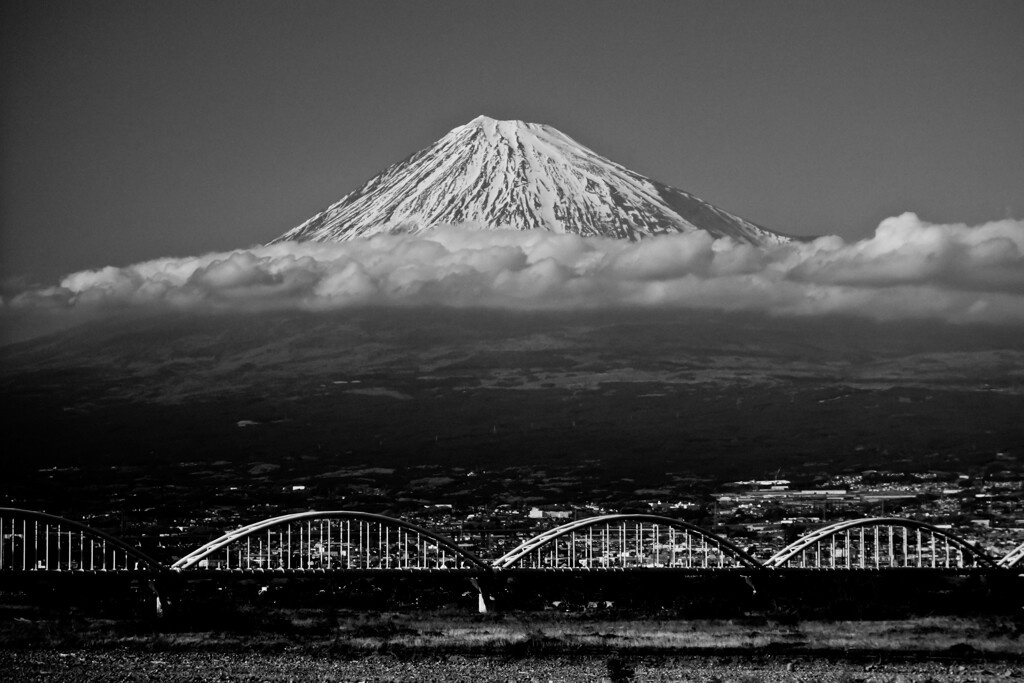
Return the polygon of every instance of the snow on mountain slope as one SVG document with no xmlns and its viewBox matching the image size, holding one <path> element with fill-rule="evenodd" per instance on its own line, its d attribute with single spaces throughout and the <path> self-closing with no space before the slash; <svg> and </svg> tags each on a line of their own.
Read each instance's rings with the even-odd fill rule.
<svg viewBox="0 0 1024 683">
<path fill-rule="evenodd" d="M 742 242 L 764 245 L 790 241 L 789 237 L 771 231 L 722 210 L 687 193 L 646 178 L 586 148 L 550 126 L 519 121 L 499 121 L 482 116 L 451 131 L 429 147 L 392 166 L 323 211 L 274 240 L 341 241 L 383 233 L 418 233 L 437 226 L 468 223 L 487 228 L 542 229 L 554 232 L 637 240 L 645 236 L 702 229 L 717 237 L 728 236 Z"/>
</svg>

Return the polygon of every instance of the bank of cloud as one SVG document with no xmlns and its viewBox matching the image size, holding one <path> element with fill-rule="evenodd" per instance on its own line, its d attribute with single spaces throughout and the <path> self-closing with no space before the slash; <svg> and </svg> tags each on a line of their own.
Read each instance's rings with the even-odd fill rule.
<svg viewBox="0 0 1024 683">
<path fill-rule="evenodd" d="M 163 258 L 127 266 L 68 274 L 57 286 L 22 291 L 3 302 L 8 312 L 39 310 L 89 317 L 126 309 L 262 310 L 295 308 L 313 310 L 350 307 L 430 305 L 530 309 L 570 309 L 612 307 L 671 307 L 761 312 L 785 316 L 852 314 L 876 319 L 931 318 L 960 323 L 1024 323 L 1024 221 L 1006 220 L 975 226 L 930 224 L 909 213 L 882 221 L 872 238 L 849 244 L 836 237 L 764 248 L 713 238 L 705 232 L 659 236 L 636 243 L 535 231 L 485 231 L 455 225 L 415 236 L 391 235 L 340 243 L 284 243 L 187 258 Z"/>
</svg>

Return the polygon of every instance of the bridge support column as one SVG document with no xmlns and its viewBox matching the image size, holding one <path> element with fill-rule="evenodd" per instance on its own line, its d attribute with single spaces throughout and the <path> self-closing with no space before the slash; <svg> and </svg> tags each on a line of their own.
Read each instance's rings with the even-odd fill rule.
<svg viewBox="0 0 1024 683">
<path fill-rule="evenodd" d="M 164 617 L 164 601 L 158 588 L 156 580 L 150 580 L 148 583 L 148 587 L 152 593 L 155 599 L 155 615 L 158 619 Z"/>
<path fill-rule="evenodd" d="M 159 619 L 174 616 L 174 611 L 178 605 L 182 584 L 180 577 L 172 572 L 161 572 L 158 576 L 148 582 L 148 586 L 153 596 L 155 607 L 155 616 Z"/>
<path fill-rule="evenodd" d="M 478 613 L 483 614 L 488 613 L 489 609 L 487 596 L 485 595 L 485 591 L 480 581 L 476 577 L 471 577 L 470 582 L 476 590 L 478 595 Z"/>
</svg>

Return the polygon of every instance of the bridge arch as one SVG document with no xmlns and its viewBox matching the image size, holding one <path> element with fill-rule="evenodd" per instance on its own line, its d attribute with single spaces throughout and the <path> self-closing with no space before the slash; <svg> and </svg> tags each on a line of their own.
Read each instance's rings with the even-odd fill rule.
<svg viewBox="0 0 1024 683">
<path fill-rule="evenodd" d="M 995 561 L 983 551 L 949 531 L 921 521 L 891 517 L 879 517 L 849 520 L 825 526 L 806 534 L 765 561 L 765 567 L 776 568 L 792 567 L 830 569 L 956 568 L 997 566 Z"/>
<path fill-rule="evenodd" d="M 42 512 L 15 508 L 0 508 L 0 571 L 160 571 L 162 564 L 137 548 L 109 534 L 76 521 Z"/>
<path fill-rule="evenodd" d="M 495 569 L 527 568 L 612 569 L 671 567 L 678 568 L 704 568 L 761 567 L 758 561 L 734 543 L 685 521 L 650 514 L 611 514 L 577 520 L 546 531 L 526 541 L 493 562 Z"/>
<path fill-rule="evenodd" d="M 999 567 L 1012 568 L 1019 566 L 1024 566 L 1024 543 L 1023 543 L 998 561 Z"/>
<path fill-rule="evenodd" d="M 383 515 L 354 511 L 308 511 L 274 517 L 241 527 L 209 542 L 172 564 L 173 570 L 206 569 L 257 571 L 300 571 L 446 569 L 466 569 L 489 570 L 488 566 L 474 554 L 460 547 L 453 541 L 421 526 Z"/>
</svg>

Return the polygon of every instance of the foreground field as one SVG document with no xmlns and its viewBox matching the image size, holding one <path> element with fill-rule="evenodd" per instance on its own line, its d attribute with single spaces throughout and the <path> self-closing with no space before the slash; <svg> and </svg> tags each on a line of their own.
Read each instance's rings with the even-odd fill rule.
<svg viewBox="0 0 1024 683">
<path fill-rule="evenodd" d="M 130 650 L 94 651 L 0 650 L 0 664 L 8 681 L 224 681 L 520 681 L 693 681 L 697 682 L 812 681 L 820 683 L 864 681 L 887 682 L 1005 681 L 1021 677 L 1024 667 L 1003 662 L 898 661 L 756 657 L 683 657 L 661 656 L 629 657 L 609 656 L 496 658 L 460 655 L 407 659 L 389 655 L 375 655 L 354 659 L 326 659 L 301 653 L 205 653 L 171 652 L 147 653 Z"/>
<path fill-rule="evenodd" d="M 353 613 L 326 615 L 321 611 L 292 610 L 262 617 L 260 625 L 240 622 L 217 630 L 167 630 L 166 624 L 76 618 L 53 621 L 12 618 L 0 625 L 0 669 L 9 681 L 175 680 L 264 681 L 482 681 L 499 680 L 586 681 L 609 680 L 666 681 L 981 681 L 1024 677 L 1024 622 L 1009 618 L 924 618 L 902 621 L 687 620 L 650 618 L 598 618 L 548 613 L 473 615 L 453 613 Z"/>
</svg>

